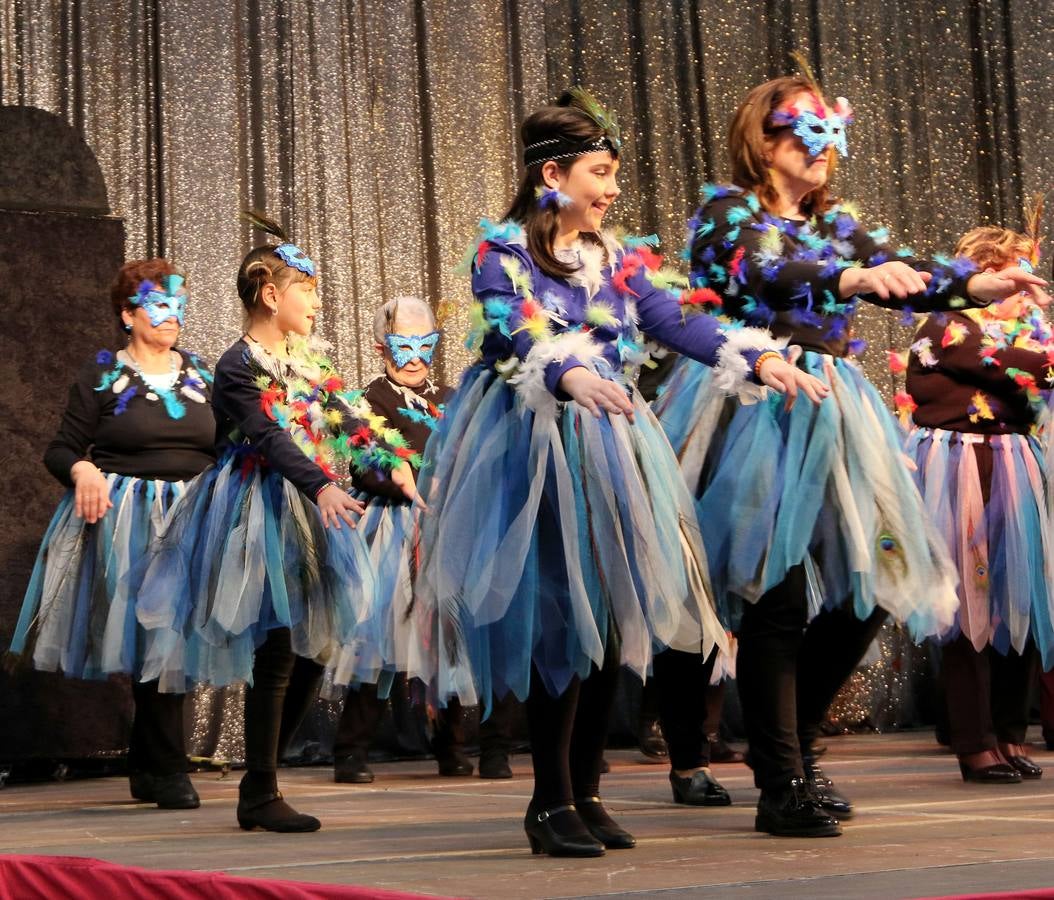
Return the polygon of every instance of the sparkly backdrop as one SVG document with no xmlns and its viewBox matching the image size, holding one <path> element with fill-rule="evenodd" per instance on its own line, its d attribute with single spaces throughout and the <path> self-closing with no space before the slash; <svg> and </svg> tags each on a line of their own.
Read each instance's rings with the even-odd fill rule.
<svg viewBox="0 0 1054 900">
<path fill-rule="evenodd" d="M 82 132 L 101 163 L 113 211 L 127 221 L 127 256 L 167 255 L 189 274 L 192 298 L 183 344 L 214 359 L 241 331 L 233 273 L 251 238 L 237 212 L 252 205 L 280 218 L 322 266 L 322 334 L 335 344 L 335 360 L 352 383 L 361 383 L 375 371 L 368 328 L 374 306 L 405 292 L 453 303 L 449 334 L 461 331 L 468 286 L 452 272 L 481 215 L 500 216 L 517 179 L 517 122 L 573 82 L 587 85 L 617 111 L 624 125 L 623 194 L 611 215 L 615 225 L 662 235 L 668 250 L 677 250 L 701 181 L 726 176 L 724 145 L 728 115 L 750 86 L 788 70 L 788 50 L 805 49 L 829 94 L 849 96 L 857 115 L 835 187 L 918 251 L 949 247 L 961 231 L 984 220 L 1019 225 L 1023 197 L 1054 182 L 1052 84 L 1054 73 L 1054 5 L 1011 0 L 944 3 L 927 0 L 706 0 L 702 2 L 585 0 L 348 0 L 342 3 L 305 0 L 111 0 L 0 0 L 0 104 L 32 105 L 60 114 Z M 892 386 L 881 351 L 902 337 L 893 314 L 867 309 L 858 330 L 870 343 L 864 366 L 889 396 Z M 440 374 L 452 380 L 467 358 L 455 338 L 442 349 Z"/>
</svg>

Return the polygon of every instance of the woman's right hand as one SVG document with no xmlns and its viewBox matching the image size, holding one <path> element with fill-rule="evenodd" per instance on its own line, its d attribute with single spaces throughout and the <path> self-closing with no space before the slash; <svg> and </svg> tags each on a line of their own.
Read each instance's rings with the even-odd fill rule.
<svg viewBox="0 0 1054 900">
<path fill-rule="evenodd" d="M 365 511 L 364 505 L 350 496 L 337 485 L 332 483 L 317 494 L 316 502 L 320 512 L 324 526 L 328 528 L 332 523 L 339 531 L 342 527 L 341 520 L 345 522 L 352 528 L 356 528 L 356 521 L 351 514 L 360 515 Z"/>
<path fill-rule="evenodd" d="M 932 277 L 930 273 L 917 271 L 902 261 L 895 260 L 870 267 L 851 267 L 843 270 L 839 282 L 839 293 L 843 299 L 857 295 L 873 294 L 884 300 L 894 297 L 900 299 L 916 294 L 924 293 Z"/>
<path fill-rule="evenodd" d="M 576 366 L 563 373 L 558 383 L 559 388 L 572 397 L 575 402 L 584 407 L 596 418 L 601 418 L 601 409 L 613 415 L 624 414 L 631 423 L 635 422 L 632 402 L 624 389 L 617 384 L 602 378 L 581 366 Z"/>
<path fill-rule="evenodd" d="M 75 504 L 75 514 L 83 519 L 89 524 L 93 524 L 103 517 L 113 505 L 109 495 L 109 486 L 103 473 L 90 461 L 80 460 L 71 467 L 70 476 L 74 484 Z"/>
<path fill-rule="evenodd" d="M 1015 266 L 995 272 L 988 270 L 971 275 L 967 283 L 967 291 L 971 297 L 991 303 L 1003 300 L 1019 292 L 1028 292 L 1039 306 L 1049 305 L 1050 299 L 1042 289 L 1047 285 L 1046 281 L 1023 269 Z"/>
</svg>

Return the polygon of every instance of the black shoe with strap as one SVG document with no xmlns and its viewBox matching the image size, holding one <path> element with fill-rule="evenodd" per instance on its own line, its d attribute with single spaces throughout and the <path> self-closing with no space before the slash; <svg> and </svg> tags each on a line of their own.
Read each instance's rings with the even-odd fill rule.
<svg viewBox="0 0 1054 900">
<path fill-rule="evenodd" d="M 835 788 L 833 783 L 816 763 L 815 757 L 803 757 L 804 776 L 806 783 L 821 807 L 836 818 L 842 820 L 851 818 L 854 813 L 851 802 Z"/>
<path fill-rule="evenodd" d="M 602 843 L 606 849 L 629 849 L 635 847 L 636 841 L 634 837 L 618 825 L 611 817 L 603 805 L 601 798 L 597 796 L 575 798 L 575 805 L 580 817 L 593 837 Z"/>
<path fill-rule="evenodd" d="M 257 791 L 248 786 L 249 772 L 243 778 L 239 786 L 239 800 L 237 810 L 237 819 L 240 827 L 244 830 L 252 830 L 259 828 L 267 831 L 283 833 L 305 833 L 319 830 L 321 823 L 316 817 L 299 813 L 284 801 L 282 794 L 277 789 L 276 782 L 272 781 L 270 790 Z"/>
<path fill-rule="evenodd" d="M 795 777 L 781 790 L 762 790 L 758 804 L 754 830 L 778 836 L 797 837 L 825 837 L 841 835 L 842 831 L 836 818 L 827 813 L 819 804 L 805 778 Z"/>
<path fill-rule="evenodd" d="M 533 854 L 545 854 L 556 857 L 597 857 L 605 854 L 604 845 L 593 836 L 579 815 L 574 804 L 565 804 L 543 810 L 529 805 L 524 822 L 524 827 Z"/>
</svg>

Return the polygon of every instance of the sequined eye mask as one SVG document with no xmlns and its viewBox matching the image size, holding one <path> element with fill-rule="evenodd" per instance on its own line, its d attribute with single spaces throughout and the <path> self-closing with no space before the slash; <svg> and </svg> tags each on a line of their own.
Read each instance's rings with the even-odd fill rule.
<svg viewBox="0 0 1054 900">
<path fill-rule="evenodd" d="M 142 281 L 136 294 L 129 298 L 130 303 L 145 310 L 152 326 L 156 327 L 171 318 L 175 318 L 181 328 L 184 324 L 187 293 L 183 286 L 184 278 L 178 275 L 169 275 L 164 278 L 160 286 L 151 281 Z"/>
<path fill-rule="evenodd" d="M 790 127 L 795 135 L 801 139 L 811 156 L 818 157 L 828 146 L 833 147 L 843 157 L 848 156 L 845 127 L 853 121 L 852 109 L 844 98 L 837 98 L 834 111 L 828 111 L 818 100 L 814 100 L 813 109 L 805 109 L 796 104 L 774 111 L 770 117 L 770 125 L 777 127 Z"/>
<path fill-rule="evenodd" d="M 316 273 L 315 264 L 305 252 L 295 245 L 290 243 L 285 243 L 275 247 L 274 252 L 287 265 L 309 276 L 314 277 Z"/>
<path fill-rule="evenodd" d="M 401 369 L 407 366 L 415 359 L 419 359 L 426 365 L 431 365 L 434 352 L 440 338 L 439 332 L 432 332 L 425 335 L 412 335 L 386 334 L 385 340 L 397 368 Z"/>
</svg>

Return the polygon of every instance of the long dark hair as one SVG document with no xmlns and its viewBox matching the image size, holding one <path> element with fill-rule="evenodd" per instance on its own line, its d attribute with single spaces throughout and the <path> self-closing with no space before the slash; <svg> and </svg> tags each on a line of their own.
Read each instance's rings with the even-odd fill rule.
<svg viewBox="0 0 1054 900">
<path fill-rule="evenodd" d="M 558 227 L 558 211 L 550 205 L 543 207 L 538 203 L 537 189 L 543 185 L 542 168 L 546 160 L 541 160 L 525 168 L 519 187 L 504 217 L 522 225 L 526 234 L 527 248 L 536 265 L 544 272 L 552 277 L 565 278 L 573 274 L 577 269 L 557 259 L 553 251 L 553 243 Z M 577 144 L 601 138 L 606 132 L 585 110 L 578 99 L 569 92 L 565 92 L 554 105 L 543 106 L 526 118 L 521 127 L 521 139 L 524 147 L 554 138 Z M 568 172 L 578 157 L 553 160 L 563 172 Z M 599 238 L 590 234 L 583 234 L 583 238 L 600 244 Z"/>
</svg>

